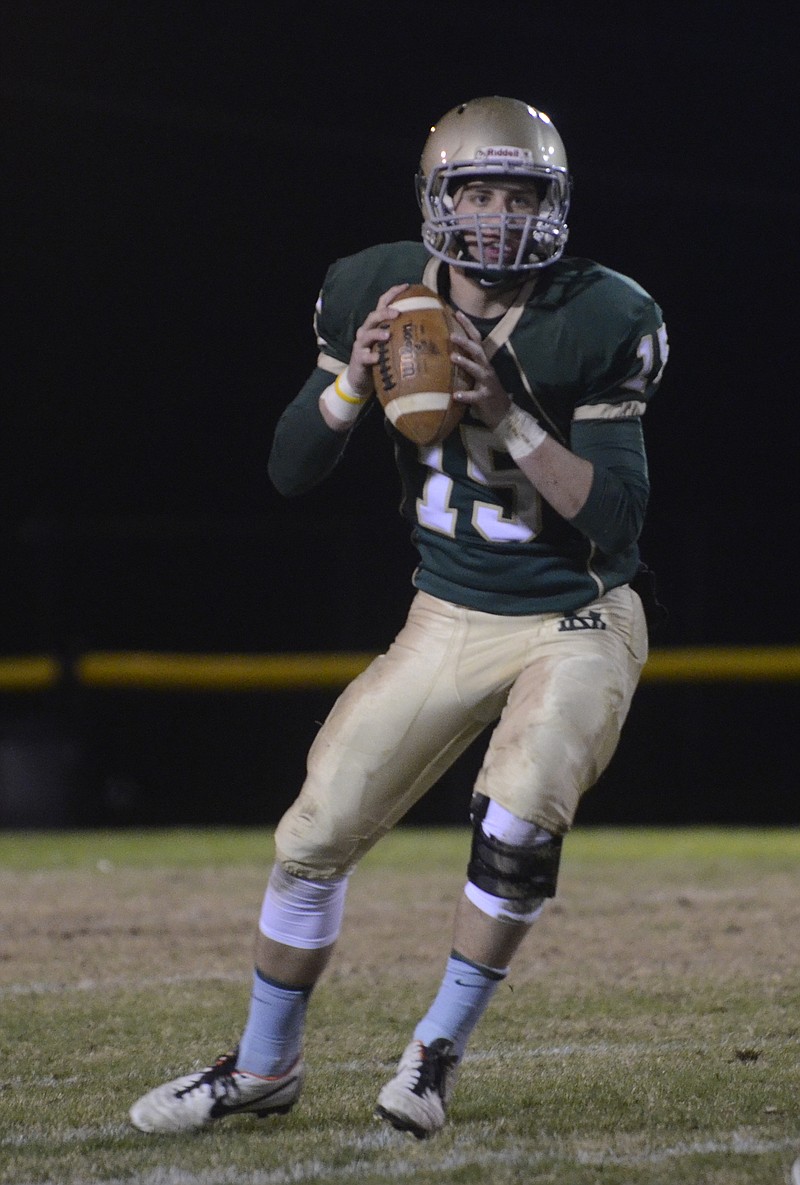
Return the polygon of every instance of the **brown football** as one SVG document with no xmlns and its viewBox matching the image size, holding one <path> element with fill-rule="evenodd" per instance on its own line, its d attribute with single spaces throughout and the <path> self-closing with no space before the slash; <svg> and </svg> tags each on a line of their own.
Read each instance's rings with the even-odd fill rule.
<svg viewBox="0 0 800 1185">
<path fill-rule="evenodd" d="M 402 313 L 387 324 L 391 333 L 388 341 L 379 343 L 379 361 L 373 368 L 376 393 L 387 417 L 402 434 L 418 445 L 427 446 L 441 442 L 452 432 L 463 416 L 466 406 L 453 401 L 453 391 L 471 387 L 471 378 L 451 361 L 450 333 L 455 330 L 462 331 L 450 308 L 435 292 L 423 285 L 412 285 L 391 303 Z"/>
</svg>

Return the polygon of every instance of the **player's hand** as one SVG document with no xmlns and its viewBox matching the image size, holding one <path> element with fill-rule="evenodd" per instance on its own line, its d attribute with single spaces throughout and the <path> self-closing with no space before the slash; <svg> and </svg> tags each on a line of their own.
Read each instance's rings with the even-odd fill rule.
<svg viewBox="0 0 800 1185">
<path fill-rule="evenodd" d="M 466 315 L 457 310 L 456 317 L 464 333 L 453 332 L 450 337 L 455 350 L 450 358 L 473 378 L 472 390 L 461 390 L 454 392 L 454 399 L 471 407 L 475 413 L 488 427 L 493 428 L 502 420 L 511 405 L 511 401 L 486 354 L 478 331 Z"/>
<path fill-rule="evenodd" d="M 372 367 L 379 362 L 378 343 L 388 340 L 390 332 L 382 326 L 399 315 L 399 310 L 389 307 L 391 302 L 401 293 L 407 289 L 409 285 L 405 283 L 392 287 L 380 296 L 375 309 L 368 314 L 363 323 L 357 331 L 347 371 L 350 384 L 359 395 L 366 398 L 372 394 L 374 390 Z"/>
</svg>

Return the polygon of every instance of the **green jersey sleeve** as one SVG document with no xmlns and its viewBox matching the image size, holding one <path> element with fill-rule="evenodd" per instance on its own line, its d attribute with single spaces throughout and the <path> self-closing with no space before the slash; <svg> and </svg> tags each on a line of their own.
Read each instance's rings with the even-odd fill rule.
<svg viewBox="0 0 800 1185">
<path fill-rule="evenodd" d="M 345 449 L 350 432 L 333 432 L 325 422 L 319 410 L 319 397 L 331 381 L 331 375 L 318 367 L 310 376 L 296 397 L 284 411 L 277 425 L 268 462 L 268 474 L 277 491 L 288 498 L 307 492 L 328 476 L 337 464 Z"/>
<path fill-rule="evenodd" d="M 586 502 L 579 513 L 571 519 L 571 523 L 606 555 L 614 555 L 626 550 L 635 544 L 642 530 L 649 492 L 648 471 L 641 422 L 635 418 L 621 421 L 601 419 L 574 422 L 571 438 L 571 450 L 594 465 L 594 479 Z"/>
<path fill-rule="evenodd" d="M 275 433 L 268 463 L 269 476 L 278 491 L 287 497 L 305 493 L 324 480 L 340 460 L 352 432 L 335 432 L 327 426 L 319 411 L 319 396 L 337 374 L 344 370 L 349 360 L 357 330 L 383 293 L 395 284 L 420 281 L 428 256 L 421 243 L 401 242 L 376 246 L 337 261 L 328 269 L 315 307 L 313 326 L 319 353 L 316 367 L 280 418 Z M 372 403 L 365 405 L 355 423 L 356 428 L 370 411 Z"/>
</svg>

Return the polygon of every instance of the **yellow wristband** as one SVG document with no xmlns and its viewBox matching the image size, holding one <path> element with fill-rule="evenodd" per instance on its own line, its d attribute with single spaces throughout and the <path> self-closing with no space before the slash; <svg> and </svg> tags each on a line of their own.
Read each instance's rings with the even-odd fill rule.
<svg viewBox="0 0 800 1185">
<path fill-rule="evenodd" d="M 366 402 L 369 396 L 361 396 L 353 389 L 346 376 L 346 370 L 336 377 L 334 385 L 337 394 L 341 399 L 350 404 L 360 405 Z"/>
<path fill-rule="evenodd" d="M 361 396 L 353 389 L 346 376 L 346 372 L 342 372 L 322 393 L 320 397 L 321 403 L 337 423 L 345 427 L 354 424 L 370 396 Z"/>
</svg>

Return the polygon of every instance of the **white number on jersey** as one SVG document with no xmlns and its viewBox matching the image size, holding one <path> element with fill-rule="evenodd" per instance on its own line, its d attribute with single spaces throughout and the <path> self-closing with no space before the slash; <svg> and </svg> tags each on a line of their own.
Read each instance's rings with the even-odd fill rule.
<svg viewBox="0 0 800 1185">
<path fill-rule="evenodd" d="M 499 448 L 490 429 L 463 424 L 460 429 L 467 455 L 467 469 L 470 479 L 491 489 L 507 489 L 512 491 L 514 510 L 508 514 L 498 502 L 475 500 L 472 505 L 471 524 L 481 537 L 490 542 L 530 542 L 541 531 L 541 500 L 536 490 L 503 450 Z M 421 498 L 417 499 L 417 516 L 420 524 L 449 537 L 455 537 L 458 510 L 450 504 L 454 481 L 443 471 L 443 445 L 419 448 L 419 460 L 429 470 Z M 501 469 L 496 466 L 497 457 L 502 457 L 506 464 Z"/>
<path fill-rule="evenodd" d="M 632 390 L 644 395 L 650 382 L 655 388 L 659 384 L 668 358 L 669 348 L 666 326 L 662 324 L 657 331 L 656 338 L 658 343 L 661 365 L 657 374 L 652 376 L 655 359 L 654 339 L 652 334 L 645 334 L 640 341 L 637 350 L 637 356 L 641 361 L 641 368 L 638 374 L 629 379 L 622 385 L 625 390 Z"/>
</svg>

